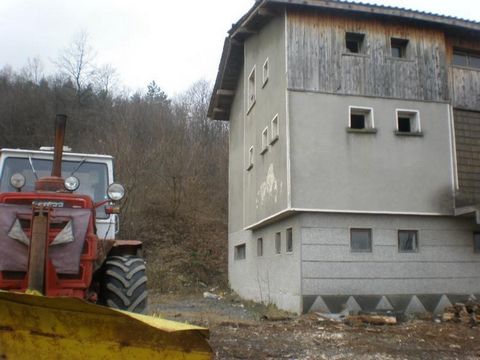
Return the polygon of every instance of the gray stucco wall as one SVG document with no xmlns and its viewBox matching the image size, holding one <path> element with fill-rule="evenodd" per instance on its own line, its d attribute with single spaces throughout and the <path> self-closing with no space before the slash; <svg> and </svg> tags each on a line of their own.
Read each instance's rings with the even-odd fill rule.
<svg viewBox="0 0 480 360">
<path fill-rule="evenodd" d="M 473 232 L 479 229 L 472 218 L 412 216 L 367 215 L 343 214 L 303 214 L 300 221 L 302 242 L 302 295 L 360 295 L 419 294 L 480 294 L 480 254 L 473 251 Z M 372 228 L 372 253 L 353 253 L 350 248 L 350 228 Z M 398 248 L 398 230 L 418 230 L 418 253 L 399 253 Z"/>
<path fill-rule="evenodd" d="M 248 78 L 255 65 L 256 72 L 256 101 L 254 106 L 248 111 L 248 100 L 246 95 L 244 99 L 245 109 L 249 113 L 245 114 L 245 128 L 244 132 L 245 140 L 245 164 L 248 163 L 249 150 L 250 146 L 254 145 L 254 164 L 252 169 L 244 172 L 244 188 L 245 226 L 254 224 L 286 208 L 287 204 L 287 180 L 286 151 L 287 147 L 286 134 L 286 101 L 285 40 L 285 20 L 283 16 L 274 19 L 263 28 L 258 35 L 250 37 L 245 43 L 244 77 L 240 80 L 245 82 L 245 91 L 247 91 Z M 272 129 L 271 122 L 276 114 L 278 114 L 279 128 L 279 139 L 273 145 L 269 145 L 265 153 L 261 155 L 262 145 L 262 133 L 266 127 L 270 138 Z M 262 79 L 262 69 L 267 57 L 269 61 L 269 76 L 268 81 L 264 86 Z"/>
<path fill-rule="evenodd" d="M 243 298 L 267 304 L 272 303 L 285 310 L 297 313 L 301 313 L 301 299 L 300 252 L 301 248 L 300 237 L 300 228 L 297 221 L 298 217 L 292 217 L 254 231 L 242 231 L 230 235 L 229 264 L 229 279 L 231 287 Z M 234 246 L 244 243 L 246 244 L 246 260 L 234 260 Z M 286 231 L 289 227 L 293 230 L 293 252 L 286 253 Z M 275 254 L 275 236 L 276 232 L 281 232 L 281 254 Z M 263 240 L 263 256 L 257 256 L 257 240 L 260 236 Z"/>
<path fill-rule="evenodd" d="M 229 197 L 228 195 L 229 206 L 228 223 L 229 233 L 238 232 L 244 228 L 244 209 L 243 205 L 244 191 L 243 179 L 245 170 L 244 155 L 245 157 L 244 132 L 244 81 L 239 81 L 237 85 L 236 94 L 232 107 L 229 132 Z"/>
<path fill-rule="evenodd" d="M 452 148 L 450 138 L 449 105 L 441 103 L 420 102 L 290 91 L 289 98 L 292 180 L 292 207 L 300 209 L 317 209 L 339 211 L 358 211 L 445 214 L 451 214 L 453 206 Z M 349 116 L 349 106 L 371 107 L 373 112 L 376 134 L 360 134 L 347 132 Z M 394 133 L 396 126 L 396 109 L 419 110 L 423 137 L 398 136 Z"/>
</svg>

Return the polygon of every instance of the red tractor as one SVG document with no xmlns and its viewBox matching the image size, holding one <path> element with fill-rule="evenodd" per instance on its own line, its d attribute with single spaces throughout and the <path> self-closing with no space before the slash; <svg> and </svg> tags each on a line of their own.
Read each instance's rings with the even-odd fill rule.
<svg viewBox="0 0 480 360">
<path fill-rule="evenodd" d="M 38 151 L 1 149 L 0 161 L 0 290 L 23 292 L 29 289 L 51 297 L 63 296 L 80 298 L 119 309 L 142 313 L 146 310 L 147 298 L 145 263 L 140 254 L 142 244 L 138 241 L 115 240 L 115 235 L 118 231 L 118 217 L 119 207 L 114 204 L 124 197 L 124 186 L 113 182 L 113 161 L 112 156 L 64 153 L 65 115 L 56 115 L 55 144 L 54 149 L 42 149 Z"/>
</svg>

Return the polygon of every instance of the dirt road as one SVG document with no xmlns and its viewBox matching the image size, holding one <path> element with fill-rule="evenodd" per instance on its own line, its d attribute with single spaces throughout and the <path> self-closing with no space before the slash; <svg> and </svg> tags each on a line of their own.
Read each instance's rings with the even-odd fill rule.
<svg viewBox="0 0 480 360">
<path fill-rule="evenodd" d="M 376 326 L 360 324 L 354 326 L 322 319 L 315 314 L 296 317 L 261 306 L 241 302 L 232 296 L 220 300 L 206 299 L 200 294 L 195 296 L 168 296 L 152 295 L 150 303 L 150 312 L 177 321 L 184 321 L 209 327 L 211 333 L 210 342 L 215 354 L 215 359 L 383 359 L 430 359 L 434 360 L 451 359 L 480 359 L 480 328 L 456 323 L 437 323 L 431 320 L 415 320 L 392 326 Z"/>
</svg>

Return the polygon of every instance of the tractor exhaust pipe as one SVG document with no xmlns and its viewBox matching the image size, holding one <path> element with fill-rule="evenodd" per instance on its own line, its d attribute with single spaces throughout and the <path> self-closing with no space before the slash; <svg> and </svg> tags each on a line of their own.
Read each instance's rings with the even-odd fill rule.
<svg viewBox="0 0 480 360">
<path fill-rule="evenodd" d="M 61 177 L 62 168 L 61 170 L 62 163 L 63 149 L 65 136 L 65 132 L 67 116 L 62 114 L 57 114 L 55 122 L 55 132 L 54 155 L 53 163 L 52 167 L 51 176 L 47 177 L 41 178 L 35 182 L 35 190 L 41 192 L 65 192 L 64 181 Z"/>
<path fill-rule="evenodd" d="M 63 114 L 57 114 L 55 122 L 55 133 L 54 156 L 52 169 L 51 176 L 54 177 L 61 177 L 61 168 L 63 151 L 65 134 L 67 116 Z"/>
</svg>

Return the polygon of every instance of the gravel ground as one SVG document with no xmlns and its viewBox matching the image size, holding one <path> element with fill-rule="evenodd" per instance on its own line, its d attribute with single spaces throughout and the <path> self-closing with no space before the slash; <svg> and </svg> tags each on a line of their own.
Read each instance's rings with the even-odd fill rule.
<svg viewBox="0 0 480 360">
<path fill-rule="evenodd" d="M 324 320 L 315 314 L 310 314 L 298 317 L 270 308 L 247 302 L 242 302 L 230 295 L 219 300 L 205 298 L 201 295 L 182 296 L 153 294 L 150 298 L 150 313 L 177 321 L 187 322 L 208 327 L 210 331 L 210 342 L 216 359 L 381 359 L 389 360 L 412 359 L 438 360 L 449 359 L 480 359 L 480 328 L 458 323 L 437 323 L 431 320 L 415 320 L 391 326 L 351 325 Z"/>
</svg>

